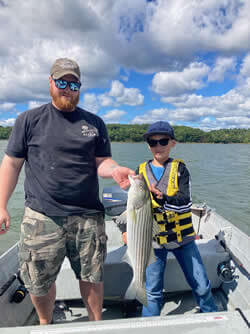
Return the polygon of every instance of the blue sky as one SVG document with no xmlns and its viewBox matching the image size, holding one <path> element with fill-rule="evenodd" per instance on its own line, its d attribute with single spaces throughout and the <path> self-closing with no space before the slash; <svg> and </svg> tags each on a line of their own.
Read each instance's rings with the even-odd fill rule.
<svg viewBox="0 0 250 334">
<path fill-rule="evenodd" d="M 0 44 L 0 126 L 13 125 L 18 114 L 26 110 L 49 102 L 48 81 L 50 68 L 55 59 L 61 57 L 69 57 L 75 59 L 80 65 L 83 83 L 79 105 L 103 118 L 106 123 L 126 123 L 134 124 L 149 123 L 159 120 L 167 120 L 173 125 L 186 125 L 199 128 L 206 131 L 223 128 L 250 128 L 250 0 L 157 0 L 153 1 L 139 0 L 85 0 L 45 0 L 38 2 L 30 0 L 0 0 Z"/>
</svg>

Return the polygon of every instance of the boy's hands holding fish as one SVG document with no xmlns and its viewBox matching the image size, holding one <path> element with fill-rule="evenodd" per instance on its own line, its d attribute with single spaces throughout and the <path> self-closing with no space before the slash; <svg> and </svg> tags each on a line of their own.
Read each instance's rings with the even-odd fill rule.
<svg viewBox="0 0 250 334">
<path fill-rule="evenodd" d="M 154 196 L 158 199 L 163 199 L 163 194 L 160 190 L 156 188 L 155 184 L 152 184 L 150 187 L 149 191 L 150 189 L 150 191 L 153 195 Z"/>
</svg>

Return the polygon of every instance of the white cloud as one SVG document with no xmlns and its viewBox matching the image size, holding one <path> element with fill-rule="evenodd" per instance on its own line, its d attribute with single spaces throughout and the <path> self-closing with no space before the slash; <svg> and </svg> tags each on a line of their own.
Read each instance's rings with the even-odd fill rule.
<svg viewBox="0 0 250 334">
<path fill-rule="evenodd" d="M 123 84 L 120 81 L 116 80 L 112 82 L 111 89 L 109 93 L 110 96 L 114 97 L 119 105 L 122 104 L 131 105 L 129 106 L 143 105 L 144 101 L 144 96 L 141 94 L 139 89 L 135 88 L 125 88 Z"/>
<path fill-rule="evenodd" d="M 0 111 L 18 111 L 26 104 L 32 107 L 49 101 L 48 78 L 51 65 L 57 57 L 68 57 L 76 59 L 81 68 L 83 88 L 80 104 L 96 114 L 102 108 L 118 108 L 122 106 L 141 106 L 152 110 L 137 118 L 139 122 L 162 116 L 179 123 L 191 120 L 195 125 L 195 119 L 211 121 L 211 126 L 217 126 L 222 118 L 234 117 L 228 123 L 224 121 L 220 123 L 229 126 L 236 124 L 236 115 L 247 124 L 245 117 L 249 117 L 250 96 L 250 53 L 242 60 L 244 53 L 250 52 L 249 26 L 250 18 L 250 0 L 211 0 L 207 1 L 191 0 L 159 0 L 155 1 L 137 0 L 127 0 L 124 7 L 124 0 L 87 1 L 77 0 L 72 1 L 44 0 L 37 3 L 32 0 L 19 1 L 11 0 L 1 0 L 0 5 L 0 29 L 6 33 L 0 34 L 0 42 L 2 46 L 0 53 Z M 235 80 L 237 86 L 220 96 L 202 96 L 197 90 L 208 88 L 214 84 L 223 83 L 228 77 Z M 143 80 L 132 81 L 140 72 L 154 76 L 150 93 L 146 95 L 150 84 L 144 85 Z M 173 108 L 165 109 L 163 103 L 171 104 Z M 213 124 L 213 117 L 218 118 L 218 122 Z M 102 89 L 102 93 L 96 90 L 91 88 Z M 154 107 L 155 100 L 159 109 Z"/>
<path fill-rule="evenodd" d="M 126 112 L 121 110 L 115 109 L 113 110 L 111 110 L 108 112 L 103 116 L 101 117 L 108 123 L 119 123 L 121 118 L 125 115 L 126 115 Z"/>
<path fill-rule="evenodd" d="M 44 103 L 42 102 L 34 101 L 30 101 L 28 104 L 28 109 L 31 109 L 36 108 L 42 105 Z"/>
<path fill-rule="evenodd" d="M 212 70 L 208 75 L 208 81 L 215 81 L 222 82 L 224 79 L 227 72 L 235 72 L 236 62 L 236 58 L 234 57 L 227 58 L 221 57 L 219 57 L 216 61 L 215 67 Z"/>
<path fill-rule="evenodd" d="M 248 117 L 240 117 L 234 116 L 236 117 L 226 117 L 218 118 L 216 121 L 217 124 L 220 124 L 220 127 L 223 128 L 250 128 L 250 118 Z"/>
<path fill-rule="evenodd" d="M 84 95 L 84 100 L 82 104 L 82 108 L 86 110 L 96 114 L 98 112 L 100 105 L 99 107 L 99 103 L 96 94 L 91 94 L 87 93 L 85 94 Z"/>
<path fill-rule="evenodd" d="M 124 94 L 121 96 L 117 97 L 116 101 L 120 104 L 124 104 L 128 105 L 133 106 L 143 105 L 144 101 L 144 96 L 141 94 L 139 89 L 135 88 L 125 88 L 124 90 Z"/>
<path fill-rule="evenodd" d="M 139 71 L 148 72 L 160 72 L 164 67 L 166 71 L 175 70 L 180 67 L 184 67 L 192 60 L 194 55 L 197 51 L 201 54 L 204 52 L 226 52 L 229 54 L 246 51 L 250 49 L 249 30 L 249 21 L 250 5 L 248 1 L 229 0 L 231 1 L 217 0 L 204 1 L 192 0 L 188 1 L 184 0 L 161 0 L 150 2 L 139 2 L 140 6 L 136 12 L 124 9 L 124 2 L 118 0 L 116 3 L 116 9 L 121 15 L 116 15 L 115 19 L 119 28 L 123 23 L 125 28 L 119 30 L 119 37 L 121 40 L 120 47 L 117 51 L 124 64 L 129 68 L 134 68 Z"/>
<path fill-rule="evenodd" d="M 1 120 L 0 121 L 0 125 L 3 126 L 13 126 L 15 122 L 16 119 L 14 118 L 9 118 L 11 119 Z"/>
<path fill-rule="evenodd" d="M 1 104 L 0 105 L 0 112 L 3 111 L 9 111 L 14 109 L 16 105 L 15 103 L 6 102 Z"/>
<path fill-rule="evenodd" d="M 120 81 L 116 80 L 114 81 L 112 81 L 111 88 L 110 92 L 109 93 L 110 96 L 114 97 L 118 98 L 116 97 L 121 97 L 124 93 L 125 86 L 124 88 L 124 86 Z"/>
<path fill-rule="evenodd" d="M 164 97 L 160 100 L 163 102 L 171 104 L 175 106 L 176 107 L 180 108 L 184 107 L 189 108 L 198 107 L 204 105 L 206 99 L 201 95 L 192 94 L 188 95 L 189 94 L 183 94 L 183 95 L 171 97 Z"/>
<path fill-rule="evenodd" d="M 185 121 L 202 121 L 202 119 L 210 116 L 215 117 L 218 119 L 224 117 L 241 117 L 239 116 L 245 117 L 250 116 L 250 95 L 247 99 L 241 94 L 240 90 L 233 89 L 227 93 L 219 97 L 217 96 L 208 97 L 198 96 L 194 94 L 190 95 L 183 95 L 179 97 L 175 98 L 165 98 L 165 102 L 170 103 L 176 108 L 172 116 L 174 120 Z M 245 126 L 248 124 L 247 122 Z"/>
<path fill-rule="evenodd" d="M 135 88 L 127 88 L 119 81 L 117 80 L 112 82 L 110 91 L 103 94 L 96 95 L 98 94 L 88 93 L 84 94 L 84 100 L 83 107 L 88 110 L 97 113 L 100 108 L 103 107 L 115 106 L 126 105 L 133 106 L 142 105 L 144 102 L 144 96 L 141 94 L 139 89 Z"/>
<path fill-rule="evenodd" d="M 192 71 L 192 64 L 180 72 L 173 72 L 157 73 L 154 77 L 152 83 L 152 88 L 154 92 L 160 95 L 162 102 L 174 107 L 173 112 L 168 114 L 168 119 L 181 124 L 188 122 L 192 126 L 199 124 L 204 127 L 203 121 L 206 120 L 206 128 L 209 129 L 208 122 L 217 127 L 249 127 L 250 111 L 250 59 L 248 54 L 243 60 L 237 80 L 238 86 L 219 96 L 205 96 L 194 94 L 199 85 L 208 87 L 211 81 L 221 82 L 224 81 L 226 76 L 232 74 L 236 77 L 236 57 L 219 57 L 215 59 L 215 63 L 210 63 L 210 68 L 206 65 L 199 64 L 200 71 Z M 228 122 L 224 121 L 228 118 Z M 213 121 L 215 118 L 215 124 Z"/>
<path fill-rule="evenodd" d="M 250 54 L 249 54 L 244 58 L 241 68 L 240 73 L 241 75 L 246 77 L 250 77 Z"/>
<path fill-rule="evenodd" d="M 249 30 L 249 1 L 240 1 L 236 0 L 228 1 L 221 0 L 199 1 L 173 0 L 165 1 L 161 0 L 149 2 L 142 0 L 134 1 L 130 0 L 126 1 L 126 7 L 123 0 L 107 0 L 102 3 L 93 0 L 85 1 L 75 0 L 73 5 L 68 1 L 44 0 L 38 4 L 31 0 L 24 1 L 7 1 L 0 11 L 0 26 L 7 32 L 0 35 L 0 44 L 6 46 L 0 50 L 1 82 L 5 79 L 5 84 L 0 84 L 0 101 L 26 102 L 31 100 L 38 99 L 45 101 L 49 99 L 47 78 L 49 73 L 49 69 L 56 57 L 68 56 L 78 60 L 82 70 L 84 88 L 99 87 L 107 87 L 108 83 L 119 73 L 120 67 L 142 71 L 146 73 L 164 72 L 186 66 L 193 59 L 195 52 L 224 51 L 229 53 L 245 51 L 250 49 Z M 15 87 L 15 92 L 10 92 L 10 87 Z M 19 88 L 14 84 L 19 82 Z"/>
<path fill-rule="evenodd" d="M 209 67 L 202 63 L 192 63 L 186 68 L 182 71 L 178 72 L 160 72 L 155 75 L 152 82 L 152 89 L 154 92 L 163 96 L 176 96 L 202 88 L 204 84 L 202 80 L 209 72 Z"/>
<path fill-rule="evenodd" d="M 104 107 L 112 106 L 114 103 L 113 99 L 109 96 L 106 94 L 102 94 L 98 96 L 98 99 L 101 106 Z"/>
<path fill-rule="evenodd" d="M 101 107 L 108 107 L 114 105 L 114 101 L 113 100 L 107 93 L 98 95 L 93 93 L 85 93 L 84 95 L 84 99 L 82 104 L 82 108 L 95 113 L 99 113 L 98 112 Z"/>
<path fill-rule="evenodd" d="M 134 124 L 144 124 L 151 123 L 162 120 L 169 120 L 169 115 L 171 114 L 171 110 L 170 110 L 166 108 L 161 108 L 157 109 L 154 109 L 143 114 L 144 115 L 139 115 L 135 117 L 134 118 L 131 123 Z"/>
</svg>

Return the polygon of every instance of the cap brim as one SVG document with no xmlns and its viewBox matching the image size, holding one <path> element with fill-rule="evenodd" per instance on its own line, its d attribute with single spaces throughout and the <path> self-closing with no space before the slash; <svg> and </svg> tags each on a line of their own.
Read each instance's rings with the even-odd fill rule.
<svg viewBox="0 0 250 334">
<path fill-rule="evenodd" d="M 70 75 L 69 74 L 74 76 L 75 77 L 79 80 L 80 80 L 80 78 L 75 72 L 67 70 L 68 71 L 63 71 L 59 73 L 56 72 L 52 74 L 53 78 L 55 79 L 59 79 L 66 75 Z"/>
<path fill-rule="evenodd" d="M 150 137 L 154 135 L 163 134 L 168 135 L 170 138 L 175 140 L 176 138 L 168 133 L 163 131 L 162 132 L 160 131 L 156 131 L 158 132 L 154 132 L 146 133 L 143 135 L 144 139 L 145 140 Z"/>
</svg>

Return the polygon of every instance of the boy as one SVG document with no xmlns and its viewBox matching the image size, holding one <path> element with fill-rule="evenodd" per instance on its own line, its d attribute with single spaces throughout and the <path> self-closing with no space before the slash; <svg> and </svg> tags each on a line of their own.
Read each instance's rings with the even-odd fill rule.
<svg viewBox="0 0 250 334">
<path fill-rule="evenodd" d="M 173 129 L 168 122 L 163 121 L 159 121 L 150 125 L 144 137 L 153 156 L 153 160 L 140 164 L 139 169 L 136 171 L 143 174 L 150 191 L 154 216 L 160 228 L 159 234 L 154 238 L 153 243 L 156 261 L 148 266 L 146 270 L 146 290 L 148 301 L 147 307 L 143 306 L 142 313 L 142 317 L 156 316 L 160 315 L 163 298 L 163 291 L 164 275 L 167 257 L 169 251 L 173 252 L 182 269 L 186 279 L 192 290 L 197 303 L 201 312 L 213 312 L 218 310 L 211 293 L 211 287 L 198 249 L 195 243 L 195 232 L 192 224 L 191 209 L 192 204 L 190 175 L 183 161 L 169 157 L 170 151 L 176 144 L 176 140 Z M 120 227 L 123 233 L 123 240 L 126 244 L 126 232 Z"/>
</svg>

